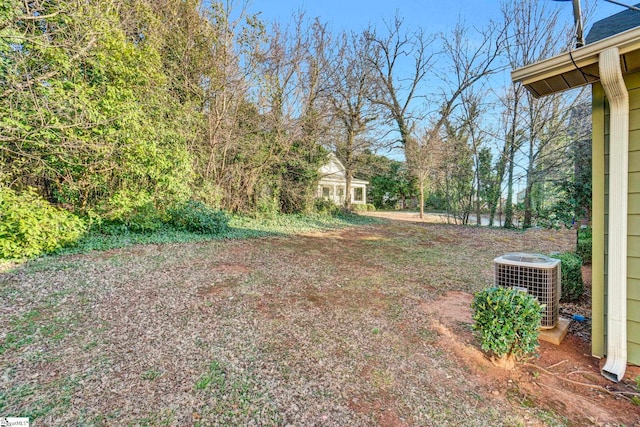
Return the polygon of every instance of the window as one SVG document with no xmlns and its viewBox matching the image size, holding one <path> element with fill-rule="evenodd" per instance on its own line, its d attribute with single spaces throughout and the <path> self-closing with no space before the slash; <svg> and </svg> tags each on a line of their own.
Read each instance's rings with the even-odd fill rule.
<svg viewBox="0 0 640 427">
<path fill-rule="evenodd" d="M 322 189 L 322 197 L 325 198 L 329 198 L 331 194 L 331 188 L 327 186 L 323 186 Z"/>
<path fill-rule="evenodd" d="M 353 195 L 354 193 L 353 199 L 354 201 L 363 202 L 364 200 L 364 193 L 363 188 L 359 187 L 355 187 L 354 190 Z"/>
</svg>

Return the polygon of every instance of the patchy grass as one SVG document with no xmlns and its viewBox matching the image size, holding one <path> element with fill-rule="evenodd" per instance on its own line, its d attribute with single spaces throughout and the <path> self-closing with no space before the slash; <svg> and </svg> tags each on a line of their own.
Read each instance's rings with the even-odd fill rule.
<svg viewBox="0 0 640 427">
<path fill-rule="evenodd" d="M 111 249 L 128 247 L 133 245 L 200 242 L 223 239 L 241 239 L 271 236 L 281 236 L 304 232 L 342 228 L 352 226 L 380 223 L 381 219 L 356 215 L 339 215 L 335 216 L 323 215 L 299 215 L 279 215 L 268 218 L 258 218 L 236 215 L 232 216 L 228 231 L 220 234 L 202 234 L 174 229 L 170 227 L 166 227 L 154 232 L 143 233 L 125 232 L 109 235 L 94 231 L 89 233 L 72 246 L 59 249 L 56 254 L 69 254 L 86 253 L 96 250 L 102 251 Z"/>
<path fill-rule="evenodd" d="M 262 238 L 140 245 L 106 251 L 37 259 L 0 273 L 0 343 L 3 363 L 0 375 L 0 414 L 31 417 L 31 422 L 40 425 L 380 425 L 447 425 L 492 426 L 525 424 L 520 403 L 494 399 L 439 341 L 439 333 L 432 325 L 433 317 L 423 307 L 450 290 L 477 292 L 491 281 L 491 259 L 507 251 L 565 251 L 574 244 L 575 234 L 538 230 L 524 233 L 493 229 L 387 222 L 344 228 L 348 223 L 307 222 L 290 224 L 277 221 L 237 228 Z M 540 422 L 549 423 L 554 414 L 539 413 Z"/>
</svg>

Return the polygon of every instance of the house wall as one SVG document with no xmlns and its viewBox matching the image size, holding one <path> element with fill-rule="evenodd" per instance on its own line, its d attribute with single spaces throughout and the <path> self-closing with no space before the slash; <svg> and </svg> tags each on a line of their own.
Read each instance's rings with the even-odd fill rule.
<svg viewBox="0 0 640 427">
<path fill-rule="evenodd" d="M 317 193 L 317 197 L 322 199 L 331 201 L 337 205 L 342 205 L 345 200 L 345 190 L 346 186 L 344 182 L 321 180 L 318 185 Z M 351 204 L 366 204 L 366 185 L 357 183 L 352 183 L 351 188 Z M 360 199 L 355 198 L 356 189 L 360 189 L 362 198 Z"/>
<path fill-rule="evenodd" d="M 606 313 L 607 219 L 609 139 L 608 118 L 609 113 L 605 95 L 600 84 L 595 84 L 593 90 L 593 206 L 594 210 L 593 223 L 593 285 L 592 342 L 594 355 L 602 356 L 606 354 Z M 627 308 L 628 362 L 640 366 L 640 73 L 635 73 L 624 77 L 629 94 L 629 158 L 628 223 L 627 242 L 628 246 L 627 267 Z"/>
</svg>

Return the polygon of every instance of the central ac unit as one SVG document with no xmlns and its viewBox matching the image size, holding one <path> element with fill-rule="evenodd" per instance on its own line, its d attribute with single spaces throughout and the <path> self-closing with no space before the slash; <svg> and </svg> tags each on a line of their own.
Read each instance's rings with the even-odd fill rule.
<svg viewBox="0 0 640 427">
<path fill-rule="evenodd" d="M 509 253 L 494 259 L 494 282 L 495 286 L 517 289 L 528 293 L 536 298 L 543 308 L 543 314 L 541 322 L 541 329 L 551 329 L 555 327 L 558 321 L 559 303 L 561 292 L 561 260 L 550 258 L 544 255 L 523 253 Z"/>
</svg>

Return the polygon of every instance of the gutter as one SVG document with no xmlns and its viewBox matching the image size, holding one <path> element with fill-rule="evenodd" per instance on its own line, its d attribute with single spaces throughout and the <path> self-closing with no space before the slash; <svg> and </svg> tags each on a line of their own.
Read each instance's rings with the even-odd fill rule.
<svg viewBox="0 0 640 427">
<path fill-rule="evenodd" d="M 579 48 L 569 53 L 564 53 L 551 58 L 522 67 L 511 72 L 512 81 L 517 81 L 525 85 L 542 80 L 548 77 L 557 75 L 598 63 L 600 53 L 613 47 L 617 47 L 619 51 L 619 55 L 623 55 L 630 52 L 638 49 L 640 45 L 640 26 L 598 41 Z M 584 81 L 582 85 L 592 83 L 592 81 Z"/>
<path fill-rule="evenodd" d="M 599 68 L 601 82 L 610 105 L 609 166 L 608 257 L 607 306 L 607 359 L 601 373 L 610 380 L 618 382 L 624 377 L 627 361 L 627 223 L 629 112 L 629 96 L 622 75 L 620 60 L 620 50 L 616 47 L 610 47 L 599 54 Z"/>
</svg>

